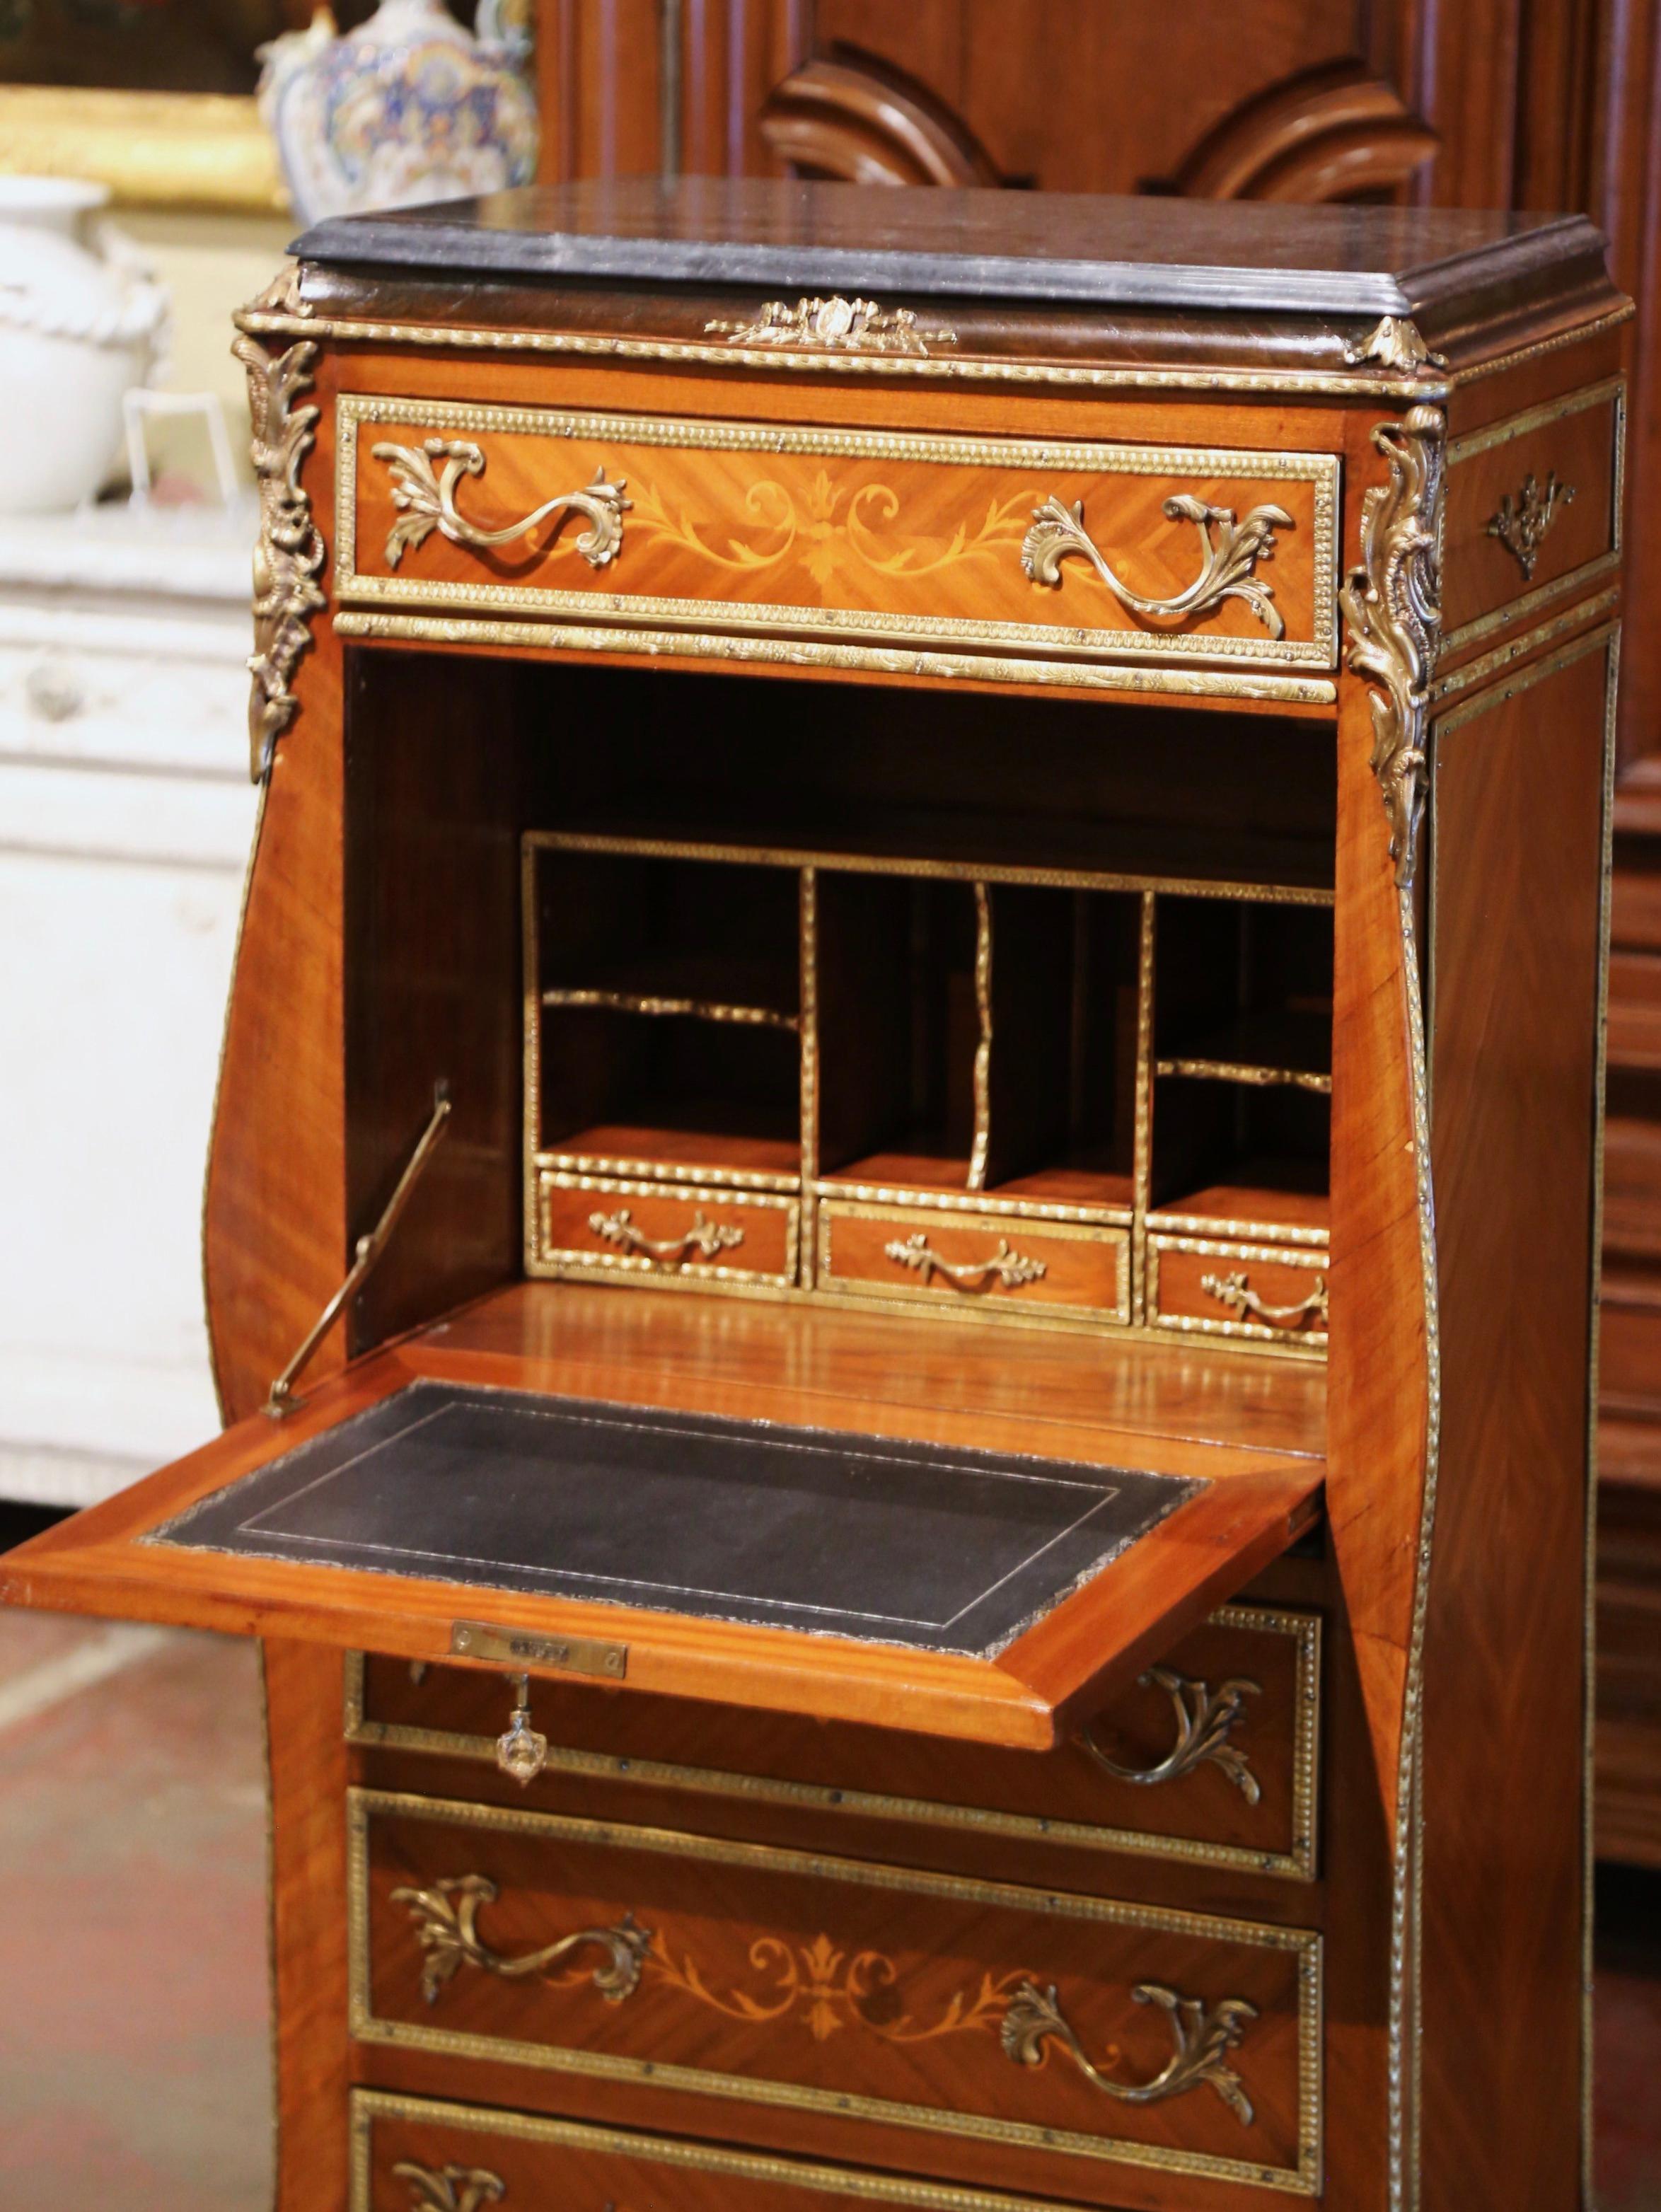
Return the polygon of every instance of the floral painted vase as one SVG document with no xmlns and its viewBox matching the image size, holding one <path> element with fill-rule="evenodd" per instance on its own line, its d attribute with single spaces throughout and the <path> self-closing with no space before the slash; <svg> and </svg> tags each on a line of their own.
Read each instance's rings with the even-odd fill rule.
<svg viewBox="0 0 1661 2212">
<path fill-rule="evenodd" d="M 489 192 L 528 180 L 535 163 L 538 134 L 533 99 L 518 65 L 524 50 L 513 38 L 497 34 L 497 0 L 483 0 L 477 38 L 453 18 L 440 0 L 382 0 L 372 19 L 343 37 L 326 6 L 319 8 L 306 32 L 287 33 L 260 49 L 259 111 L 274 139 L 296 214 L 304 221 Z"/>
</svg>

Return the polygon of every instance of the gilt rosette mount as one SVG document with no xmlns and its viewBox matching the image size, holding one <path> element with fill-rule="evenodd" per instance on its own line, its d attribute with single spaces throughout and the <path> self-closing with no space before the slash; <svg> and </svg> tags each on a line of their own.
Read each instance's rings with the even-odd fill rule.
<svg viewBox="0 0 1661 2212">
<path fill-rule="evenodd" d="M 1276 642 L 1285 638 L 1285 623 L 1274 600 L 1273 587 L 1255 575 L 1256 564 L 1274 554 L 1275 529 L 1293 527 L 1293 517 L 1272 503 L 1255 507 L 1238 522 L 1234 509 L 1209 505 L 1189 494 L 1176 494 L 1164 501 L 1163 512 L 1169 520 L 1192 522 L 1199 532 L 1203 551 L 1201 569 L 1190 585 L 1167 599 L 1139 594 L 1116 574 L 1085 526 L 1082 501 L 1068 505 L 1053 495 L 1037 508 L 1021 548 L 1021 566 L 1033 584 L 1059 586 L 1062 561 L 1074 556 L 1086 560 L 1124 608 L 1155 622 L 1179 623 L 1206 617 L 1232 598 L 1243 601 Z"/>
<path fill-rule="evenodd" d="M 608 481 L 603 465 L 586 488 L 554 495 L 520 519 L 494 528 L 473 521 L 460 514 L 456 500 L 462 478 L 480 477 L 486 465 L 484 451 L 472 441 L 429 437 L 418 447 L 383 441 L 372 447 L 372 456 L 388 466 L 393 479 L 392 503 L 399 513 L 387 536 L 385 555 L 389 567 L 397 568 L 405 550 L 420 548 L 435 528 L 451 544 L 478 550 L 490 549 L 529 535 L 545 521 L 570 514 L 583 515 L 589 526 L 576 539 L 575 550 L 596 570 L 609 565 L 622 546 L 624 514 L 630 507 L 624 482 Z"/>
<path fill-rule="evenodd" d="M 770 301 L 749 320 L 716 319 L 705 324 L 705 333 L 739 346 L 908 356 L 916 358 L 928 358 L 930 344 L 947 346 L 956 343 L 956 332 L 943 328 L 924 334 L 913 311 L 904 308 L 885 310 L 873 300 L 832 295 L 799 298 L 794 305 L 783 301 Z"/>
</svg>

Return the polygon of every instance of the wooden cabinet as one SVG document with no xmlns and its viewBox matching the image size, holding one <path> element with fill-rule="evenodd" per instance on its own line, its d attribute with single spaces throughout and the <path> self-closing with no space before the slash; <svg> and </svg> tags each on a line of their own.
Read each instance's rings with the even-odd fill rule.
<svg viewBox="0 0 1661 2212">
<path fill-rule="evenodd" d="M 1323 215 L 738 183 L 619 186 L 324 227 L 242 322 L 264 501 L 251 744 L 263 805 L 208 1178 L 207 1275 L 226 1434 L 0 1564 L 9 1600 L 222 1627 L 265 1639 L 271 1734 L 283 2212 L 835 2198 L 1208 2212 L 1284 2197 L 1567 2207 L 1582 2174 L 1591 1334 L 1625 315 L 1589 226 L 1348 210 Z"/>
</svg>

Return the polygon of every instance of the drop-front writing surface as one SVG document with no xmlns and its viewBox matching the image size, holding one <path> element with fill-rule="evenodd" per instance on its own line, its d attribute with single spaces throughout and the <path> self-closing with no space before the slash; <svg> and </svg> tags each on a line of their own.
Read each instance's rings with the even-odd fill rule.
<svg viewBox="0 0 1661 2212">
<path fill-rule="evenodd" d="M 210 1170 L 206 1256 L 228 1436 L 5 1563 L 11 1598 L 228 1626 L 268 1638 L 284 2207 L 509 2203 L 580 2183 L 687 2209 L 712 2190 L 1177 2208 L 1287 2195 L 1566 2205 L 1583 2165 L 1581 1971 L 1585 1426 L 1608 724 L 1618 635 L 1622 310 L 1585 226 L 1517 218 L 1457 232 L 1400 211 L 1075 208 L 1040 246 L 1022 209 L 887 195 L 867 279 L 843 276 L 861 200 L 686 188 L 332 227 L 241 322 L 259 438 L 264 526 L 251 744 L 265 795 Z M 692 1506 L 682 1609 L 660 1602 L 692 1469 L 483 1449 L 396 1456 L 411 1407 L 530 1401 L 732 1447 L 786 1447 L 742 1541 Z M 861 1604 L 917 1618 L 997 1535 L 975 1488 L 995 1462 L 1051 1571 L 1043 1603 L 970 1650 L 843 1632 Z M 1038 1506 L 1122 1472 L 1177 1503 L 1077 1574 L 1043 1543 Z M 952 1483 L 929 1538 L 885 1464 Z M 739 1586 L 799 1608 L 790 1621 L 727 1617 Z"/>
</svg>

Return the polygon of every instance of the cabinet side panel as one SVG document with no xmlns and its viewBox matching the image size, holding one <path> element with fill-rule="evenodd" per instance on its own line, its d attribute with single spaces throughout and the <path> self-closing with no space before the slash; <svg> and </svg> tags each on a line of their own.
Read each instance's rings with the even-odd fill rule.
<svg viewBox="0 0 1661 2212">
<path fill-rule="evenodd" d="M 1427 1642 L 1423 1798 L 1423 2149 L 1428 2194 L 1442 2205 L 1563 2208 L 1577 2197 L 1580 2094 L 1585 1517 L 1603 767 L 1611 649 L 1606 632 L 1526 669 L 1505 690 L 1445 715 L 1434 739 L 1432 1105 L 1443 1340 L 1442 1469 Z"/>
<path fill-rule="evenodd" d="M 227 1422 L 253 1413 L 346 1271 L 346 1242 L 342 1017 L 341 721 L 339 648 L 320 613 L 292 680 L 297 711 L 277 740 L 250 873 L 222 1047 L 203 1218 L 204 1282 L 216 1386 Z M 301 473 L 313 516 L 326 538 L 334 446 L 326 364 L 308 397 L 324 403 L 314 447 Z M 313 1379 L 341 1363 L 344 1332 L 333 1331 L 310 1371 Z"/>
<path fill-rule="evenodd" d="M 345 2212 L 348 2185 L 348 2065 L 345 1915 L 346 1846 L 344 1806 L 347 1757 L 342 1733 L 341 1656 L 327 1647 L 270 1639 L 264 1646 L 271 1765 L 273 1993 L 276 2009 L 278 2179 L 275 2212 Z"/>
<path fill-rule="evenodd" d="M 472 664 L 433 653 L 388 654 L 360 649 L 346 659 L 344 896 L 347 967 L 344 996 L 349 1223 L 355 1237 L 379 1218 L 445 1084 L 453 1103 L 447 1132 L 405 1207 L 383 1260 L 358 1295 L 350 1321 L 356 1353 L 520 1273 L 522 1018 L 520 998 L 519 742 L 513 669 L 502 661 Z"/>
</svg>

